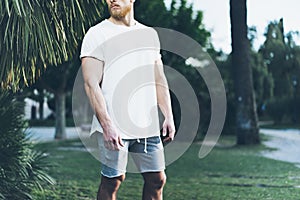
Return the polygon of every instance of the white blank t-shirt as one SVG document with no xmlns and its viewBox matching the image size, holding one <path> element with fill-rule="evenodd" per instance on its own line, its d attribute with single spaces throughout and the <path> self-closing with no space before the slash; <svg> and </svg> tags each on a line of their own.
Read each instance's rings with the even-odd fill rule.
<svg viewBox="0 0 300 200">
<path fill-rule="evenodd" d="M 119 133 L 123 139 L 147 138 L 153 136 L 159 136 L 160 132 L 158 116 L 154 69 L 156 60 L 160 59 L 160 45 L 157 33 L 154 29 L 141 24 L 137 22 L 132 26 L 117 25 L 107 20 L 105 20 L 100 23 L 90 28 L 86 34 L 83 41 L 80 57 L 92 57 L 104 62 L 104 69 L 103 78 L 101 84 L 101 88 L 107 105 L 107 109 L 110 116 Z M 92 123 L 91 134 L 97 131 L 104 132 L 96 116 L 94 114 Z"/>
</svg>

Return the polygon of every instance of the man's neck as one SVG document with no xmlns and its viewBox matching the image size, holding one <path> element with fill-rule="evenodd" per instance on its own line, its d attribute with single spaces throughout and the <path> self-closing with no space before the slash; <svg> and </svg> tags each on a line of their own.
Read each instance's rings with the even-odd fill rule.
<svg viewBox="0 0 300 200">
<path fill-rule="evenodd" d="M 108 20 L 115 24 L 120 25 L 129 26 L 127 27 L 132 26 L 136 24 L 136 22 L 134 18 L 133 15 L 129 14 L 123 18 L 119 19 L 115 18 L 111 16 Z"/>
</svg>

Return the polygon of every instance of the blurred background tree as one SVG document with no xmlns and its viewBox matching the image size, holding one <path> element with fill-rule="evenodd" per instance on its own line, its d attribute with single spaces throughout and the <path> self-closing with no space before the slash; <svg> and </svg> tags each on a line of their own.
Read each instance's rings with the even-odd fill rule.
<svg viewBox="0 0 300 200">
<path fill-rule="evenodd" d="M 266 39 L 263 45 L 260 47 L 259 52 L 262 56 L 269 72 L 273 78 L 274 82 L 273 97 L 268 100 L 270 101 L 265 102 L 267 114 L 278 124 L 281 123 L 299 123 L 300 111 L 299 91 L 300 69 L 300 47 L 295 42 L 293 37 L 299 33 L 293 32 L 285 33 L 283 19 L 269 23 L 265 35 Z"/>
<path fill-rule="evenodd" d="M 256 104 L 254 91 L 253 84 L 253 79 L 252 68 L 250 62 L 250 43 L 248 37 L 247 14 L 247 9 L 246 0 L 230 0 L 230 11 L 231 27 L 232 49 L 232 59 L 234 82 L 235 93 L 235 97 L 234 102 L 235 102 L 236 122 L 237 144 L 256 144 L 260 142 L 259 136 L 258 121 L 256 110 Z"/>
<path fill-rule="evenodd" d="M 35 84 L 54 95 L 54 106 L 49 105 L 52 109 L 54 113 L 55 125 L 55 139 L 62 139 L 66 138 L 66 118 L 72 118 L 72 105 L 68 103 L 68 107 L 66 101 L 71 98 L 71 93 L 76 76 L 80 66 L 80 63 L 78 58 L 80 54 L 76 54 L 78 57 L 71 61 L 63 63 L 57 66 L 48 66 L 46 71 L 42 75 Z"/>
</svg>

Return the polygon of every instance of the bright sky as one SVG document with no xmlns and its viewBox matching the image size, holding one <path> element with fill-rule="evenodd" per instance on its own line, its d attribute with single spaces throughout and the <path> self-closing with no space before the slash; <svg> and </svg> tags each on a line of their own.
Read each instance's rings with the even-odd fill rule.
<svg viewBox="0 0 300 200">
<path fill-rule="evenodd" d="M 258 38 L 255 43 L 255 48 L 258 48 L 264 41 L 264 37 L 265 29 L 270 21 L 278 20 L 283 17 L 284 21 L 285 32 L 292 31 L 300 31 L 300 13 L 299 9 L 300 1 L 298 0 L 247 0 L 248 18 L 248 26 L 256 26 L 257 30 L 257 34 Z M 229 0 L 186 0 L 190 3 L 194 3 L 194 10 L 200 10 L 204 12 L 204 22 L 206 29 L 210 31 L 212 35 L 212 42 L 216 49 L 222 49 L 224 52 L 229 53 L 231 52 L 231 44 L 229 6 Z M 169 7 L 171 0 L 164 0 L 168 8 Z M 297 43 L 300 44 L 300 39 L 298 36 Z"/>
</svg>

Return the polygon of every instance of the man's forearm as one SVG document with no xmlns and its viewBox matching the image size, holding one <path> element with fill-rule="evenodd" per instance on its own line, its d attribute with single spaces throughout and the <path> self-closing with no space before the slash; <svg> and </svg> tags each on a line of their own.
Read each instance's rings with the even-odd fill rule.
<svg viewBox="0 0 300 200">
<path fill-rule="evenodd" d="M 172 111 L 170 95 L 168 86 L 167 81 L 165 77 L 160 77 L 157 82 L 156 85 L 157 94 L 157 98 L 158 104 L 165 118 L 173 118 L 173 114 Z"/>
<path fill-rule="evenodd" d="M 98 85 L 96 86 L 90 86 L 89 84 L 85 84 L 85 88 L 91 104 L 95 113 L 95 114 L 101 125 L 103 129 L 105 129 L 111 126 L 111 119 L 107 111 L 106 104 L 103 94 L 100 87 Z"/>
<path fill-rule="evenodd" d="M 165 118 L 169 119 L 173 119 L 172 109 L 171 104 L 171 100 L 170 96 L 169 89 L 166 77 L 164 73 L 163 64 L 161 59 L 155 61 L 155 78 L 156 86 L 157 98 L 157 102 Z"/>
<path fill-rule="evenodd" d="M 168 86 L 167 81 L 163 73 L 159 73 L 162 75 L 156 77 L 157 99 L 159 106 L 165 118 L 164 122 L 162 126 L 162 135 L 165 136 L 164 140 L 162 141 L 166 142 L 171 141 L 174 139 L 175 133 L 175 128 L 172 110 L 171 104 L 171 100 Z"/>
</svg>

